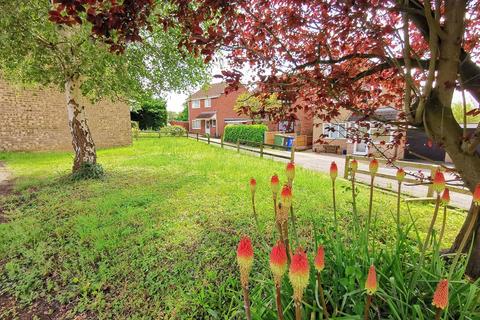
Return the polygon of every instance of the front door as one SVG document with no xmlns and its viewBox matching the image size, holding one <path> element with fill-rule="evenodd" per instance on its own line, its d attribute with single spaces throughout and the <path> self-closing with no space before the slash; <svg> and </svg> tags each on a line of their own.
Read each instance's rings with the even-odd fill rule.
<svg viewBox="0 0 480 320">
<path fill-rule="evenodd" d="M 366 155 L 368 152 L 368 147 L 367 143 L 361 142 L 354 142 L 353 150 L 353 154 L 358 155 Z"/>
<path fill-rule="evenodd" d="M 210 135 L 210 130 L 211 124 L 210 120 L 206 120 L 205 123 L 205 133 L 206 135 Z"/>
</svg>

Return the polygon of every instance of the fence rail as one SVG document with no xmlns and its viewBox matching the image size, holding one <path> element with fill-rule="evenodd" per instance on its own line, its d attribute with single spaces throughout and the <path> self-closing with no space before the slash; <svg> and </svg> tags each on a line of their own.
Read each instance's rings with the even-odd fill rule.
<svg viewBox="0 0 480 320">
<path fill-rule="evenodd" d="M 428 171 L 433 178 L 436 171 L 440 169 L 439 165 L 409 162 L 408 161 L 396 160 L 398 161 L 393 161 L 393 165 L 405 168 L 409 168 L 420 169 Z M 345 159 L 344 176 L 345 180 L 349 178 L 350 165 L 349 164 L 352 159 L 354 159 L 360 162 L 369 163 L 370 159 L 364 157 L 351 155 L 347 155 Z M 451 192 L 460 193 L 469 195 L 471 194 L 470 190 L 462 187 L 458 187 L 449 185 L 448 187 Z M 393 180 L 397 180 L 396 175 L 393 175 L 381 173 L 376 173 L 376 176 L 384 178 Z M 430 183 L 428 183 L 427 198 L 431 198 L 434 194 L 433 185 Z M 404 181 L 410 183 L 419 183 L 418 179 L 409 178 L 405 178 Z M 358 169 L 357 173 L 365 174 L 369 175 L 371 173 L 367 170 L 362 170 Z M 378 163 L 385 164 L 389 163 L 387 160 L 381 159 L 377 159 Z M 419 198 L 417 199 L 421 200 L 424 198 Z"/>
</svg>

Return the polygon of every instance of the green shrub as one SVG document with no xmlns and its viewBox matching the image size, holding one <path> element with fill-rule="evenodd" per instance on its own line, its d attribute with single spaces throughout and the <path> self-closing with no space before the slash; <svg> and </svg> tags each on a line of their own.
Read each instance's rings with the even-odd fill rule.
<svg viewBox="0 0 480 320">
<path fill-rule="evenodd" d="M 103 168 L 100 164 L 94 163 L 96 164 L 90 163 L 83 163 L 80 168 L 71 175 L 71 179 L 76 181 L 80 180 L 95 179 L 99 179 L 103 177 L 104 176 L 104 172 Z"/>
<path fill-rule="evenodd" d="M 229 142 L 237 142 L 238 139 L 242 140 L 246 140 L 261 143 L 264 139 L 264 134 L 268 129 L 266 125 L 260 124 L 256 124 L 254 125 L 226 125 L 224 132 L 224 141 Z"/>
<path fill-rule="evenodd" d="M 184 127 L 176 125 L 171 125 L 173 126 L 167 126 L 160 129 L 160 135 L 165 136 L 185 136 L 186 134 L 186 130 Z"/>
</svg>

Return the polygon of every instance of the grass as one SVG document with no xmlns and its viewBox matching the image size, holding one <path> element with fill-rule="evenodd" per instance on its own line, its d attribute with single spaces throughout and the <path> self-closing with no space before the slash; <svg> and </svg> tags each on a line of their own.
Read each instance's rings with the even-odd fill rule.
<svg viewBox="0 0 480 320">
<path fill-rule="evenodd" d="M 71 314 L 93 314 L 100 319 L 158 319 L 222 319 L 241 318 L 243 313 L 235 256 L 236 245 L 241 235 L 248 234 L 256 238 L 250 204 L 249 177 L 257 179 L 257 210 L 265 241 L 273 243 L 274 230 L 269 178 L 275 172 L 284 178 L 284 164 L 237 153 L 183 138 L 156 138 L 137 141 L 130 147 L 100 150 L 97 155 L 107 174 L 105 179 L 75 182 L 64 178 L 69 172 L 72 161 L 71 153 L 0 153 L 0 160 L 6 162 L 16 177 L 16 193 L 0 199 L 0 205 L 9 219 L 8 223 L 0 225 L 0 281 L 2 293 L 16 298 L 18 303 L 27 306 L 40 299 L 52 304 L 68 305 Z M 314 251 L 311 224 L 312 219 L 323 226 L 331 226 L 333 222 L 330 181 L 327 175 L 298 168 L 295 182 L 294 205 L 298 220 L 300 243 L 310 251 Z M 390 245 L 395 229 L 395 199 L 393 195 L 376 192 L 374 203 L 378 234 L 384 246 Z M 341 226 L 347 227 L 351 220 L 351 192 L 348 181 L 339 180 L 337 184 L 337 209 Z M 434 206 L 423 204 L 409 205 L 411 213 L 421 234 L 426 233 Z M 464 218 L 464 212 L 449 210 L 445 241 L 451 243 Z M 359 212 L 368 212 L 368 188 L 360 187 L 357 202 Z M 257 267 L 254 271 L 268 275 L 268 266 Z M 407 224 L 410 218 L 406 215 L 402 217 Z"/>
</svg>

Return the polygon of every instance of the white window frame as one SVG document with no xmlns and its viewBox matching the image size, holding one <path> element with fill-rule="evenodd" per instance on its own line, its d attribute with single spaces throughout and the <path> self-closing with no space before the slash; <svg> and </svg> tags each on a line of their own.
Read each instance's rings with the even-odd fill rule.
<svg viewBox="0 0 480 320">
<path fill-rule="evenodd" d="M 323 133 L 326 137 L 327 139 L 338 140 L 343 140 L 347 139 L 347 137 L 348 123 L 341 122 L 339 123 L 323 123 Z M 340 131 L 339 128 L 342 127 L 346 130 L 344 135 L 340 135 Z M 326 129 L 330 127 L 334 127 L 335 131 L 328 130 Z"/>
<path fill-rule="evenodd" d="M 201 129 L 201 120 L 192 120 L 192 130 L 197 130 Z M 195 126 L 196 123 L 198 123 L 198 126 Z"/>
<path fill-rule="evenodd" d="M 192 105 L 192 109 L 199 109 L 200 107 L 200 100 L 196 99 L 197 100 L 193 100 L 191 101 Z"/>
<path fill-rule="evenodd" d="M 205 108 L 210 108 L 211 106 L 211 102 L 212 102 L 211 98 L 207 98 L 204 100 L 204 104 Z M 207 103 L 208 101 L 208 105 Z"/>
</svg>

